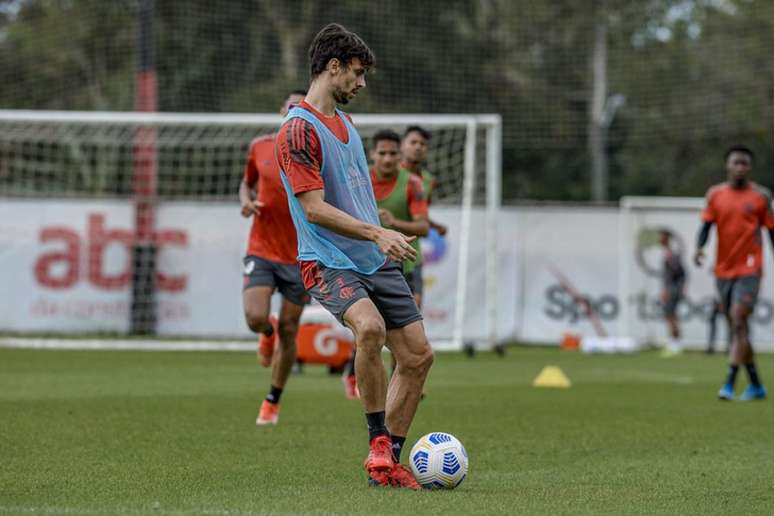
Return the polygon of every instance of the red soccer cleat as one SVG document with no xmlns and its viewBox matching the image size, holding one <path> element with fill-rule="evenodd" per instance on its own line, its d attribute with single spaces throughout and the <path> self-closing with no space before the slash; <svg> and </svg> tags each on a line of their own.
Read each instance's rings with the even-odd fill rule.
<svg viewBox="0 0 774 516">
<path fill-rule="evenodd" d="M 273 329 L 273 334 L 269 337 L 263 334 L 260 335 L 258 346 L 258 351 L 260 358 L 261 365 L 264 367 L 268 367 L 271 365 L 277 337 L 277 318 L 273 315 L 269 315 L 269 321 Z"/>
<path fill-rule="evenodd" d="M 365 463 L 366 470 L 370 473 L 378 471 L 387 473 L 393 469 L 394 465 L 392 450 L 392 444 L 391 440 L 388 436 L 383 435 L 375 437 L 371 440 L 369 453 Z"/>
<path fill-rule="evenodd" d="M 393 468 L 388 474 L 389 482 L 392 487 L 405 488 L 416 490 L 421 490 L 422 488 L 420 484 L 416 480 L 410 470 L 402 464 L 396 463 Z"/>
<path fill-rule="evenodd" d="M 342 377 L 342 381 L 344 385 L 344 389 L 346 398 L 350 400 L 356 400 L 360 398 L 360 396 L 355 375 L 346 375 Z"/>
<path fill-rule="evenodd" d="M 256 425 L 259 426 L 270 425 L 268 424 L 277 425 L 280 407 L 279 404 L 270 403 L 268 400 L 264 400 L 260 408 L 259 414 L 256 420 Z"/>
</svg>

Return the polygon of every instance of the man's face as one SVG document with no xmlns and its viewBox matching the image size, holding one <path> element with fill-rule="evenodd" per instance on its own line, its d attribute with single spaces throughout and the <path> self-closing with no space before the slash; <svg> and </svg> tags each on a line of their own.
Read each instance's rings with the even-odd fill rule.
<svg viewBox="0 0 774 516">
<path fill-rule="evenodd" d="M 745 184 L 747 180 L 752 167 L 752 161 L 751 156 L 744 152 L 732 152 L 729 156 L 726 162 L 726 169 L 729 179 L 734 185 L 741 186 Z"/>
<path fill-rule="evenodd" d="M 337 103 L 342 104 L 347 104 L 359 91 L 366 86 L 366 77 L 367 68 L 363 66 L 358 58 L 353 58 L 348 65 L 339 65 L 331 68 L 331 84 L 333 88 L 333 96 Z"/>
<path fill-rule="evenodd" d="M 663 231 L 659 233 L 659 240 L 660 244 L 664 247 L 669 247 L 670 239 L 669 234 Z"/>
<path fill-rule="evenodd" d="M 399 146 L 397 142 L 390 140 L 380 140 L 372 150 L 371 155 L 376 172 L 381 176 L 391 176 L 397 173 L 399 166 L 400 157 Z"/>
<path fill-rule="evenodd" d="M 401 151 L 404 159 L 411 163 L 420 163 L 424 162 L 427 154 L 427 140 L 418 131 L 412 131 L 403 138 L 401 146 Z"/>
<path fill-rule="evenodd" d="M 298 94 L 290 94 L 285 101 L 282 106 L 280 112 L 283 117 L 287 115 L 290 107 L 297 104 L 303 100 L 305 96 Z"/>
</svg>

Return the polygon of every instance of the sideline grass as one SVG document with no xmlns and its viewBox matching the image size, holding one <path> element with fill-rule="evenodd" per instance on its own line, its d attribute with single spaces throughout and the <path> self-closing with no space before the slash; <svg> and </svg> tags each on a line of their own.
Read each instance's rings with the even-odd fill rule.
<svg viewBox="0 0 774 516">
<path fill-rule="evenodd" d="M 774 401 L 722 403 L 714 398 L 724 374 L 724 358 L 691 354 L 664 361 L 652 353 L 630 356 L 587 356 L 555 349 L 516 347 L 504 359 L 484 353 L 471 360 L 459 354 L 439 354 L 408 443 L 429 431 L 448 431 L 459 437 L 469 451 L 471 464 L 467 480 L 454 492 L 411 492 L 367 489 L 361 464 L 367 450 L 364 419 L 358 403 L 345 400 L 340 381 L 319 367 L 308 367 L 304 375 L 292 378 L 283 399 L 280 426 L 256 429 L 253 420 L 270 378 L 251 355 L 238 353 L 47 351 L 0 349 L 0 513 L 151 514 L 365 513 L 374 514 L 771 514 L 774 509 Z M 543 366 L 559 365 L 574 383 L 571 389 L 534 389 L 530 383 Z M 774 356 L 759 358 L 763 379 L 774 378 Z"/>
</svg>

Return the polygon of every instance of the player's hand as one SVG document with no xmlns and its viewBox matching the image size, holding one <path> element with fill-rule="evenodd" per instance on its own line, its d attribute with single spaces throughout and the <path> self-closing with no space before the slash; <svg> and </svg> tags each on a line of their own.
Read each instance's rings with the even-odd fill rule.
<svg viewBox="0 0 774 516">
<path fill-rule="evenodd" d="M 701 267 L 703 264 L 704 259 L 705 255 L 702 249 L 697 249 L 693 259 L 694 263 L 697 267 Z"/>
<path fill-rule="evenodd" d="M 444 236 L 445 236 L 449 228 L 445 225 L 440 223 L 435 223 L 436 230 L 438 231 L 439 235 Z"/>
<path fill-rule="evenodd" d="M 395 218 L 391 212 L 385 209 L 379 209 L 379 215 L 382 225 L 386 227 L 390 227 L 394 226 L 395 222 Z"/>
<path fill-rule="evenodd" d="M 416 259 L 416 252 L 410 244 L 416 237 L 414 236 L 409 237 L 391 229 L 381 228 L 374 241 L 378 245 L 380 249 L 389 259 L 400 262 L 405 261 Z"/>
<path fill-rule="evenodd" d="M 242 204 L 241 208 L 241 212 L 242 216 L 247 217 L 253 215 L 260 216 L 260 209 L 264 207 L 264 203 L 257 200 L 252 200 Z"/>
</svg>

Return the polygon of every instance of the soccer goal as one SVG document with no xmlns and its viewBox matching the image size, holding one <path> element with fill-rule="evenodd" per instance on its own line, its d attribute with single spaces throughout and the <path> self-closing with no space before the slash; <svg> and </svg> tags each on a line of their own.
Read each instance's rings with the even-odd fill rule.
<svg viewBox="0 0 774 516">
<path fill-rule="evenodd" d="M 11 293 L 0 302 L 0 331 L 84 333 L 107 331 L 122 334 L 150 334 L 200 337 L 245 335 L 239 296 L 239 263 L 246 241 L 246 223 L 234 216 L 237 191 L 251 139 L 276 131 L 282 117 L 272 114 L 222 114 L 31 111 L 0 110 L 0 190 L 1 206 L 0 244 L 10 252 L 0 253 L 0 263 L 8 276 Z M 409 125 L 420 125 L 431 133 L 426 168 L 438 178 L 430 216 L 449 226 L 447 238 L 429 238 L 424 248 L 431 285 L 426 284 L 426 325 L 434 346 L 439 349 L 459 349 L 468 341 L 495 343 L 497 336 L 497 217 L 501 195 L 501 118 L 497 115 L 356 114 L 352 117 L 367 147 L 371 135 L 385 127 L 401 132 Z M 218 280 L 233 275 L 238 281 Z"/>
</svg>

